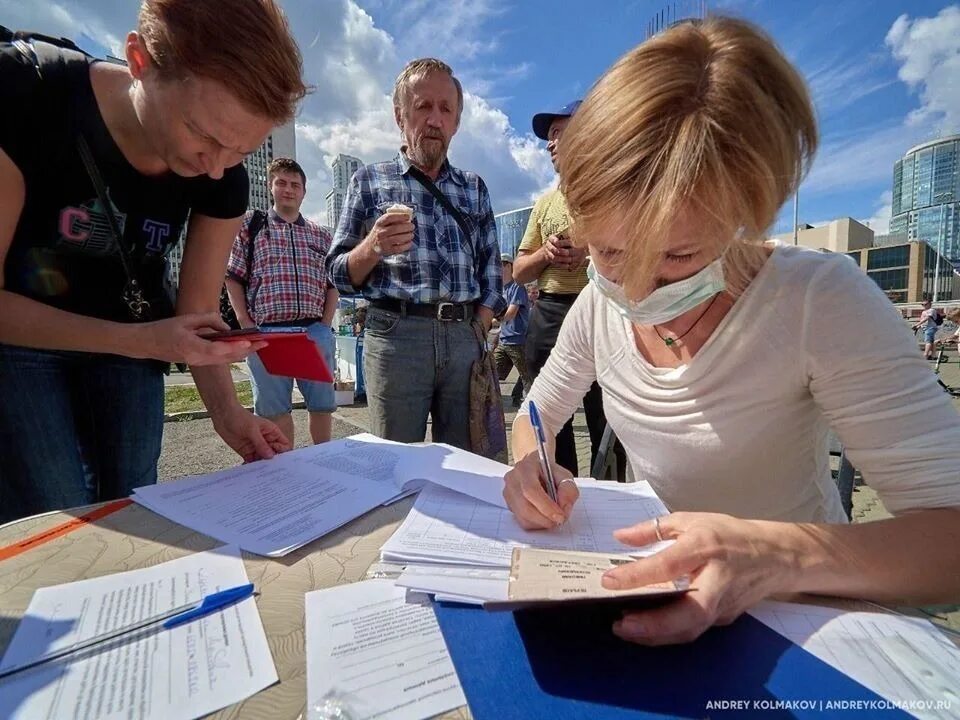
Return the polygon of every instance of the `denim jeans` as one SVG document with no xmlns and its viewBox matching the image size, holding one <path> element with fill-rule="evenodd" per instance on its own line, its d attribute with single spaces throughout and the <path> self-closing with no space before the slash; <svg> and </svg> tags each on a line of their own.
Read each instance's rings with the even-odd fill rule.
<svg viewBox="0 0 960 720">
<path fill-rule="evenodd" d="M 445 322 L 419 316 L 405 316 L 370 306 L 368 310 L 365 327 L 364 371 L 371 432 L 386 439 L 402 442 L 419 442 L 425 439 L 428 413 L 432 418 L 432 440 L 469 450 L 469 391 L 471 366 L 480 358 L 481 348 L 471 322 Z"/>
<path fill-rule="evenodd" d="M 0 344 L 0 523 L 28 515 L 128 496 L 135 487 L 156 483 L 163 427 L 163 379 L 159 362 L 129 359 L 113 355 L 39 350 Z"/>
</svg>

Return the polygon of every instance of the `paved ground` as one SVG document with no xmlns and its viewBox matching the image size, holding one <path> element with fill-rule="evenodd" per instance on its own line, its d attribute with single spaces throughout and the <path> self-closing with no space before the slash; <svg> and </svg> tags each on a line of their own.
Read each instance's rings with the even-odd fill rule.
<svg viewBox="0 0 960 720">
<path fill-rule="evenodd" d="M 208 419 L 166 423 L 159 469 L 161 481 L 192 474 L 214 471 L 234 464 L 238 458 L 221 442 Z M 336 439 L 367 430 L 367 410 L 365 404 L 338 408 L 334 418 L 333 434 Z M 854 522 L 864 522 L 882 519 L 890 516 L 874 491 L 865 486 L 858 486 L 854 492 Z M 579 411 L 573 419 L 581 467 L 580 475 L 589 475 L 589 440 L 583 414 Z M 948 361 L 941 365 L 940 376 L 949 386 L 960 387 L 960 360 L 956 351 L 950 351 Z M 925 608 L 929 612 L 940 616 L 940 621 L 960 631 L 960 606 Z M 306 411 L 297 409 L 294 413 L 298 447 L 306 444 L 309 437 Z M 515 377 L 511 376 L 502 386 L 508 428 L 516 413 L 509 400 Z M 960 411 L 960 398 L 955 398 L 954 405 Z"/>
</svg>

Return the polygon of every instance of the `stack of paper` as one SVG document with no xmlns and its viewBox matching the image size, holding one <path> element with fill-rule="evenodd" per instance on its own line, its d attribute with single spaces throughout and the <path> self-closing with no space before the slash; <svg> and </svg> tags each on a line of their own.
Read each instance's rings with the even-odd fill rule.
<svg viewBox="0 0 960 720">
<path fill-rule="evenodd" d="M 387 579 L 361 582 L 308 593 L 305 602 L 306 624 L 308 718 L 331 718 L 413 720 L 434 716 L 467 704 L 431 605 L 423 595 L 418 602 Z"/>
<path fill-rule="evenodd" d="M 165 719 L 198 717 L 243 700 L 278 680 L 255 600 L 251 597 L 221 611 L 179 626 L 120 638 L 0 680 L 0 718 L 83 718 L 128 717 Z M 224 590 L 249 582 L 238 549 L 225 547 L 142 569 L 37 590 L 0 665 L 0 669 L 12 667 Z"/>
<path fill-rule="evenodd" d="M 575 550 L 641 556 L 650 555 L 666 546 L 662 542 L 639 549 L 625 546 L 613 537 L 613 531 L 667 513 L 666 508 L 646 482 L 624 484 L 577 478 L 581 496 L 567 522 L 553 530 L 527 531 L 521 528 L 500 496 L 498 503 L 487 502 L 435 485 L 425 486 L 404 522 L 382 548 L 381 555 L 384 561 L 407 564 L 396 584 L 412 590 L 436 595 L 440 599 L 461 602 L 481 603 L 487 600 L 505 600 L 513 547 L 534 547 L 557 550 Z"/>
<path fill-rule="evenodd" d="M 363 434 L 282 454 L 272 459 L 167 483 L 138 488 L 132 497 L 136 502 L 169 519 L 227 543 L 236 544 L 247 551 L 271 557 L 282 556 L 334 530 L 373 509 L 416 491 L 427 481 L 442 484 L 485 501 L 500 498 L 506 465 L 445 445 L 407 445 L 387 441 L 368 434 Z"/>
</svg>

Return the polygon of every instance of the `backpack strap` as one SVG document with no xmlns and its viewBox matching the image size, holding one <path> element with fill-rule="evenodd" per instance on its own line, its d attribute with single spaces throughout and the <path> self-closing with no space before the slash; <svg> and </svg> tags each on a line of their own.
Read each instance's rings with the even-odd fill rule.
<svg viewBox="0 0 960 720">
<path fill-rule="evenodd" d="M 79 71 L 81 67 L 86 71 L 90 55 L 81 49 L 68 39 L 49 36 L 29 31 L 12 31 L 0 24 L 0 42 L 7 42 L 33 65 L 40 79 L 62 82 L 71 71 Z"/>
<path fill-rule="evenodd" d="M 254 210 L 248 228 L 247 263 L 247 269 L 248 285 L 253 272 L 254 255 L 256 238 L 267 223 L 267 214 L 260 210 Z"/>
</svg>

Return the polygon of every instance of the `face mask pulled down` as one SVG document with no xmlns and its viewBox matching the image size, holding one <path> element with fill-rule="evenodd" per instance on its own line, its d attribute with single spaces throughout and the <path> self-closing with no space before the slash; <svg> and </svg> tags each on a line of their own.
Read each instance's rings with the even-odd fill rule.
<svg viewBox="0 0 960 720">
<path fill-rule="evenodd" d="M 722 292 L 726 289 L 721 258 L 717 259 L 689 278 L 657 288 L 645 298 L 636 301 L 629 299 L 620 285 L 603 276 L 591 261 L 587 271 L 589 278 L 600 292 L 622 316 L 639 325 L 659 325 L 670 321 L 691 310 L 717 294 Z"/>
</svg>

